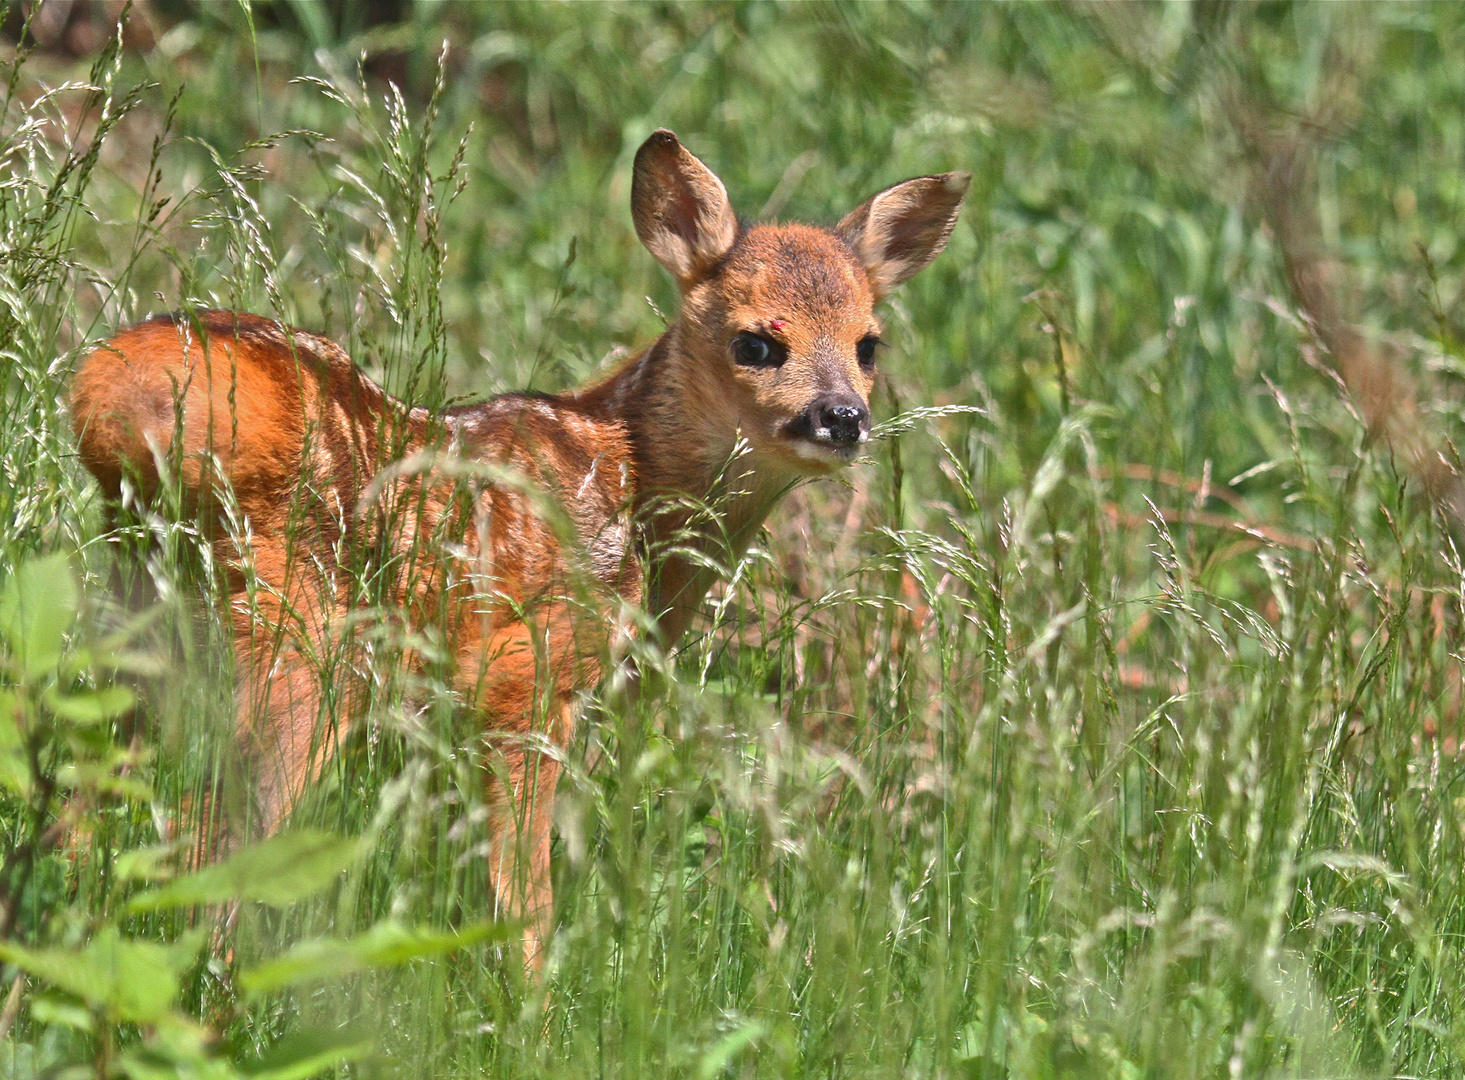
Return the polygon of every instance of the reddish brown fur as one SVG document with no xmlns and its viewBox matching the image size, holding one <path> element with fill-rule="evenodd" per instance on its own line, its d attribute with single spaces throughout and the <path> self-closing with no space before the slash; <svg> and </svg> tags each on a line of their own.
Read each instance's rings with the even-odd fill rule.
<svg viewBox="0 0 1465 1080">
<path fill-rule="evenodd" d="M 683 287 L 682 315 L 657 343 L 596 386 L 554 397 L 509 395 L 437 416 L 408 409 L 360 374 L 333 342 L 253 316 L 211 311 L 155 319 L 122 332 L 88 356 L 73 383 L 72 410 L 83 461 L 114 498 L 128 476 L 149 497 L 170 471 L 203 518 L 228 576 L 239 679 L 239 742 L 255 765 L 259 827 L 274 831 L 360 708 L 366 682 L 333 672 L 346 697 L 322 718 L 321 683 L 332 668 L 356 663 L 344 632 L 366 571 L 391 583 L 386 600 L 416 626 L 442 627 L 452 645 L 452 684 L 497 744 L 505 784 L 489 783 L 497 887 L 503 904 L 531 916 L 525 950 L 537 960 L 550 909 L 548 853 L 557 760 L 534 750 L 534 738 L 563 748 L 574 730 L 573 698 L 601 678 L 622 602 L 642 603 L 643 584 L 632 529 L 651 556 L 648 604 L 668 645 L 678 637 L 710 582 L 709 573 L 662 549 L 685 532 L 711 555 L 736 555 L 792 480 L 836 469 L 854 454 L 853 440 L 834 441 L 820 402 L 867 402 L 874 372 L 855 358 L 859 342 L 878 333 L 874 301 L 934 257 L 948 236 L 967 183 L 958 173 L 909 181 L 872 198 L 831 231 L 796 225 L 738 228 L 720 181 L 666 132 L 657 132 L 637 154 L 632 202 L 637 232 Z M 755 333 L 787 352 L 780 367 L 750 367 L 736 361 L 736 339 Z M 722 521 L 711 528 L 684 508 L 687 499 L 717 503 Z M 665 495 L 683 497 L 682 508 L 654 511 Z"/>
</svg>

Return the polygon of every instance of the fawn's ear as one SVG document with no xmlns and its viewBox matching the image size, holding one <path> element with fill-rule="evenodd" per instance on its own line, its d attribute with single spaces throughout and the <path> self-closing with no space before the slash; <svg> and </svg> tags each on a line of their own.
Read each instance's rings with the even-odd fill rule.
<svg viewBox="0 0 1465 1080">
<path fill-rule="evenodd" d="M 640 147 L 634 161 L 632 192 L 632 213 L 637 234 L 650 252 L 676 278 L 684 290 L 697 281 L 725 256 L 737 239 L 738 223 L 721 180 L 680 144 L 674 133 L 665 129 L 655 131 Z"/>
<path fill-rule="evenodd" d="M 877 194 L 842 219 L 835 231 L 852 247 L 863 264 L 877 299 L 886 295 L 933 260 L 944 247 L 952 231 L 971 179 L 968 173 L 954 172 L 906 180 Z"/>
</svg>

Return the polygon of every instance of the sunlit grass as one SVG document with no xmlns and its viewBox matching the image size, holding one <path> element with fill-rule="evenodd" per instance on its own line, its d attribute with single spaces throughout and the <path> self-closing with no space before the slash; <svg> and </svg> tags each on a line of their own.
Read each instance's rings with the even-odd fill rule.
<svg viewBox="0 0 1465 1080">
<path fill-rule="evenodd" d="M 1423 495 L 1416 466 L 1371 431 L 1299 316 L 1261 207 L 1241 109 L 1273 106 L 1272 126 L 1346 96 L 1306 193 L 1347 273 L 1346 303 L 1414 387 L 1420 435 L 1453 463 L 1461 371 L 1460 17 L 1448 7 L 943 7 L 888 5 L 415 7 L 410 21 L 339 41 L 272 8 L 187 7 L 146 53 L 104 54 L 90 70 L 41 54 L 24 61 L 6 100 L 0 168 L 0 577 L 37 552 L 74 551 L 97 634 L 125 617 L 105 599 L 144 578 L 161 611 L 137 640 L 167 671 L 145 685 L 140 740 L 153 798 L 85 802 L 60 847 L 39 859 L 13 934 L 25 946 L 79 946 L 108 918 L 137 938 L 176 940 L 194 916 L 118 913 L 144 883 L 119 880 L 116 856 L 191 828 L 226 766 L 234 680 L 211 567 L 186 514 L 126 514 L 120 540 L 75 453 L 63 407 L 68 371 L 87 344 L 148 313 L 196 304 L 252 310 L 331 335 L 394 391 L 430 406 L 516 387 L 565 388 L 656 336 L 675 290 L 636 243 L 627 212 L 629 155 L 652 127 L 671 126 L 722 176 L 740 210 L 830 221 L 886 182 L 959 166 L 976 174 L 970 203 L 946 254 L 887 306 L 877 418 L 960 404 L 897 426 L 847 478 L 794 492 L 648 697 L 589 701 L 559 794 L 555 937 L 542 990 L 494 945 L 245 999 L 237 974 L 303 938 L 356 936 L 379 924 L 469 928 L 491 914 L 475 724 L 428 675 L 379 698 L 292 823 L 370 840 L 368 853 L 329 891 L 280 911 L 251 905 L 185 976 L 178 1008 L 218 1033 L 217 1058 L 246 1062 L 281 1039 L 340 1030 L 370 1048 L 339 1076 L 1456 1076 L 1464 1062 L 1459 641 L 1465 589 L 1451 516 Z M 95 1042 L 31 981 L 0 1049 L 0 1074 L 95 1061 Z M 7 850 L 29 836 L 24 798 L 0 795 Z M 362 47 L 406 84 L 403 100 L 353 66 Z M 451 39 L 441 91 L 432 90 L 442 38 Z M 152 1036 L 122 1024 L 122 1045 Z"/>
</svg>

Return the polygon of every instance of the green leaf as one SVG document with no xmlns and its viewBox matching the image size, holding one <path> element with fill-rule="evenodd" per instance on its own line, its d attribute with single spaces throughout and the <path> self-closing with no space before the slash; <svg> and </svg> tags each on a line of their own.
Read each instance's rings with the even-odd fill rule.
<svg viewBox="0 0 1465 1080">
<path fill-rule="evenodd" d="M 22 796 L 28 796 L 33 785 L 29 757 L 26 752 L 24 741 L 16 722 L 23 705 L 22 699 L 13 692 L 0 690 L 0 785 Z"/>
<path fill-rule="evenodd" d="M 331 1066 L 360 1059 L 372 1051 L 374 1039 L 365 1028 L 353 1027 L 333 1031 L 305 1033 L 284 1038 L 258 1059 L 241 1067 L 242 1074 L 252 1080 L 304 1080 Z"/>
<path fill-rule="evenodd" d="M 303 830 L 281 834 L 239 850 L 221 864 L 181 877 L 159 889 L 139 895 L 130 902 L 129 909 L 135 912 L 222 902 L 237 899 L 255 901 L 280 908 L 327 887 L 363 854 L 361 841 L 316 831 Z"/>
<path fill-rule="evenodd" d="M 52 991 L 35 994 L 30 1003 L 31 1018 L 34 1022 L 44 1025 L 60 1025 L 90 1034 L 94 1027 L 94 1018 L 91 1012 L 72 995 Z"/>
<path fill-rule="evenodd" d="M 53 688 L 48 690 L 43 697 L 46 705 L 56 716 L 77 724 L 93 724 L 113 719 L 133 707 L 136 701 L 136 694 L 128 687 L 114 686 L 95 690 L 86 690 L 63 694 Z"/>
<path fill-rule="evenodd" d="M 396 966 L 412 960 L 439 957 L 458 949 L 490 941 L 504 941 L 517 929 L 512 923 L 489 921 L 474 924 L 456 933 L 404 926 L 388 920 L 351 939 L 319 939 L 300 943 L 279 957 L 241 973 L 238 984 L 250 994 L 264 994 L 287 986 L 334 979 L 363 970 Z"/>
<path fill-rule="evenodd" d="M 53 949 L 33 950 L 0 941 L 0 960 L 14 964 L 58 988 L 75 995 L 113 1019 L 143 1023 L 155 1022 L 166 1015 L 178 991 L 178 975 L 191 964 L 204 940 L 204 931 L 195 931 L 171 945 L 122 939 L 115 927 L 107 927 L 80 950 Z"/>
<path fill-rule="evenodd" d="M 75 618 L 80 602 L 80 595 L 67 558 L 63 553 L 23 562 L 9 578 L 0 594 L 0 636 L 6 640 L 25 677 L 36 678 L 54 669 L 61 656 L 65 635 Z"/>
<path fill-rule="evenodd" d="M 751 1020 L 722 1036 L 703 1053 L 697 1072 L 698 1080 L 709 1080 L 723 1073 L 731 1062 L 746 1049 L 766 1034 L 767 1026 L 759 1021 Z"/>
<path fill-rule="evenodd" d="M 189 843 L 189 839 L 179 839 L 171 843 L 154 847 L 130 850 L 117 855 L 114 865 L 114 873 L 120 880 L 133 881 L 155 881 L 166 880 L 175 876 L 174 868 L 169 864 Z"/>
<path fill-rule="evenodd" d="M 1006 1080 L 1009 1074 L 1007 1067 L 1001 1063 L 985 1055 L 978 1055 L 955 1061 L 956 1074 L 964 1080 Z"/>
<path fill-rule="evenodd" d="M 57 772 L 57 781 L 63 787 L 70 790 L 82 790 L 106 794 L 113 794 L 132 801 L 147 802 L 153 798 L 153 790 L 146 782 L 131 776 L 118 775 L 113 764 L 88 762 L 62 766 Z"/>
<path fill-rule="evenodd" d="M 142 1045 L 133 1047 L 121 1056 L 118 1062 L 123 1074 L 131 1080 L 237 1080 L 240 1074 L 228 1059 L 217 1055 L 212 1034 L 201 1025 L 171 1013 L 153 1027 Z"/>
<path fill-rule="evenodd" d="M 89 662 L 86 667 L 78 670 L 89 670 L 96 668 L 125 673 L 136 676 L 160 676 L 167 672 L 168 668 L 164 660 L 155 655 L 143 652 L 118 650 L 110 652 L 102 652 L 87 658 Z"/>
</svg>

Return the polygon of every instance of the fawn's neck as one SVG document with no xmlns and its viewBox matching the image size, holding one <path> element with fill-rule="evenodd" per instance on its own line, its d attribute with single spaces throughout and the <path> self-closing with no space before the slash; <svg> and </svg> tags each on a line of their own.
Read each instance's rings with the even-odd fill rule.
<svg viewBox="0 0 1465 1080">
<path fill-rule="evenodd" d="M 727 402 L 716 400 L 716 390 L 697 376 L 697 367 L 683 351 L 680 324 L 674 324 L 650 347 L 604 381 L 576 395 L 589 412 L 624 425 L 630 438 L 637 479 L 636 511 L 650 558 L 647 609 L 657 616 L 667 646 L 678 639 L 718 575 L 704 561 L 727 567 L 742 555 L 773 506 L 797 477 L 758 459 L 726 418 Z"/>
</svg>

